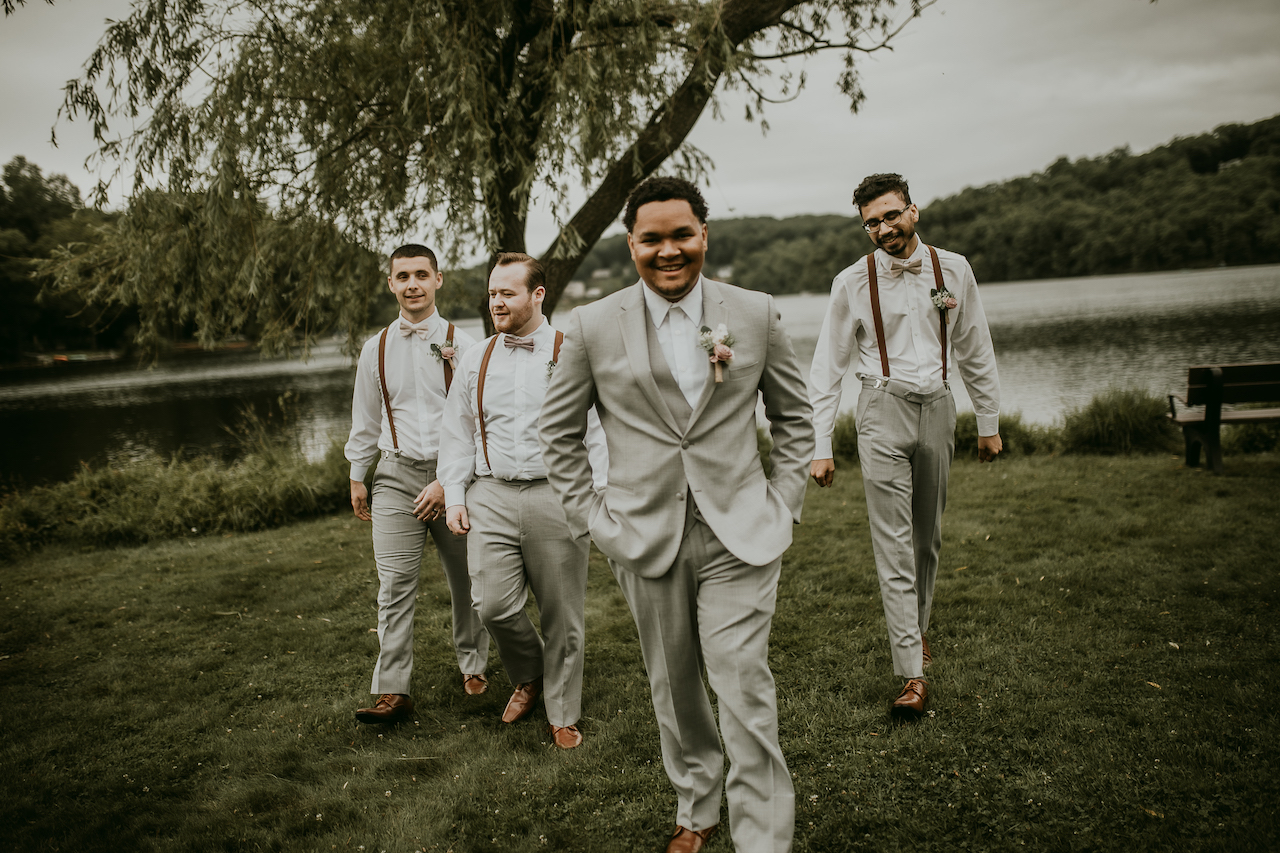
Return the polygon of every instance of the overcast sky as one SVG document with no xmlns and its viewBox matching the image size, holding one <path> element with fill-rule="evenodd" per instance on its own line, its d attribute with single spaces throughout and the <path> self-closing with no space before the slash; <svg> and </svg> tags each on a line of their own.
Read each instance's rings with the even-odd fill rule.
<svg viewBox="0 0 1280 853">
<path fill-rule="evenodd" d="M 1228 122 L 1249 123 L 1280 112 L 1280 1 L 1263 0 L 941 0 L 896 38 L 893 49 L 862 58 L 860 66 L 867 101 L 856 116 L 834 87 L 839 61 L 835 56 L 807 60 L 809 86 L 797 101 L 768 108 L 769 134 L 742 121 L 742 100 L 731 93 L 725 97 L 723 122 L 705 114 L 690 139 L 716 162 L 707 196 L 713 217 L 851 212 L 851 191 L 863 175 L 897 170 L 909 179 L 917 203 L 1041 169 L 1059 157 L 1096 156 L 1126 144 L 1136 152 Z M 57 0 L 55 7 L 31 0 L 0 24 L 0 163 L 22 154 L 49 173 L 63 173 L 87 192 L 97 178 L 81 166 L 94 147 L 84 123 L 58 124 L 59 149 L 48 143 L 66 79 L 76 77 L 109 19 L 126 15 L 129 0 Z M 553 223 L 544 214 L 530 222 L 529 248 L 541 251 L 554 235 Z"/>
</svg>

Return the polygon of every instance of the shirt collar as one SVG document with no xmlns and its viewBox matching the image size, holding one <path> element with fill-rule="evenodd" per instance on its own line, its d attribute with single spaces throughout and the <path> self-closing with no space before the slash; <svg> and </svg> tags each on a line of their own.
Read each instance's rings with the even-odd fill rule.
<svg viewBox="0 0 1280 853">
<path fill-rule="evenodd" d="M 660 328 L 667 316 L 671 307 L 679 306 L 696 328 L 700 325 L 702 318 L 703 296 L 702 275 L 687 295 L 675 302 L 670 302 L 652 290 L 648 285 L 641 282 L 642 289 L 650 318 L 656 328 Z"/>
</svg>

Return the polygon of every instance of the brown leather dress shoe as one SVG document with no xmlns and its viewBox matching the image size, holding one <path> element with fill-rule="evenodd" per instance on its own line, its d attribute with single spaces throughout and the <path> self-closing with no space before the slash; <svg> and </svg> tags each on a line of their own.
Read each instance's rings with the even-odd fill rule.
<svg viewBox="0 0 1280 853">
<path fill-rule="evenodd" d="M 483 673 L 479 674 L 466 674 L 463 681 L 464 691 L 467 695 L 472 696 L 481 695 L 485 693 L 487 689 L 487 677 Z"/>
<path fill-rule="evenodd" d="M 923 659 L 923 668 L 928 668 L 931 664 L 932 660 L 929 646 L 926 635 L 922 635 Z"/>
<path fill-rule="evenodd" d="M 928 691 L 927 683 L 922 679 L 909 679 L 891 707 L 891 714 L 900 718 L 916 718 L 923 715 L 927 703 Z"/>
<path fill-rule="evenodd" d="M 562 749 L 572 749 L 579 745 L 583 742 L 583 736 L 575 724 L 563 727 L 550 725 L 550 729 L 556 746 Z"/>
<path fill-rule="evenodd" d="M 362 723 L 397 723 L 409 718 L 414 708 L 414 703 L 409 695 L 401 694 L 382 694 L 373 707 L 358 709 L 355 713 L 356 720 Z"/>
<path fill-rule="evenodd" d="M 526 716 L 533 710 L 537 696 L 542 692 L 543 680 L 540 676 L 532 682 L 517 684 L 501 718 L 504 723 L 512 723 Z"/>
<path fill-rule="evenodd" d="M 714 825 L 705 829 L 696 831 L 677 825 L 667 846 L 666 853 L 696 853 L 701 850 L 707 842 L 715 833 L 718 827 Z"/>
</svg>

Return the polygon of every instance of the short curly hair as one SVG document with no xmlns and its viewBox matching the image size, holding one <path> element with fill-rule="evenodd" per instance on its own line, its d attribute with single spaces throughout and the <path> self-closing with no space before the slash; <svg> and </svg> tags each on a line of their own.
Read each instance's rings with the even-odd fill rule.
<svg viewBox="0 0 1280 853">
<path fill-rule="evenodd" d="M 633 230 L 639 208 L 647 203 L 671 200 L 683 200 L 687 202 L 700 223 L 706 224 L 708 209 L 705 200 L 695 185 L 691 182 L 680 178 L 660 176 L 648 178 L 632 190 L 627 200 L 623 220 L 628 234 Z"/>
<path fill-rule="evenodd" d="M 907 182 L 900 174 L 892 173 L 883 173 L 866 176 L 854 191 L 853 200 L 854 204 L 860 210 L 866 205 L 887 193 L 893 192 L 899 195 L 907 205 L 912 205 Z"/>
</svg>

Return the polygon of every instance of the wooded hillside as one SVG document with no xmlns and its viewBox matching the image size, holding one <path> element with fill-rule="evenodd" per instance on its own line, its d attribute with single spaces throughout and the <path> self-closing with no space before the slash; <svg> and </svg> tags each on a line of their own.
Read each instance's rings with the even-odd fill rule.
<svg viewBox="0 0 1280 853">
<path fill-rule="evenodd" d="M 919 231 L 931 243 L 967 255 L 980 282 L 1018 280 L 1280 262 L 1280 115 L 1250 125 L 1226 124 L 1209 133 L 1177 140 L 1136 156 L 1125 147 L 1096 158 L 1058 159 L 1042 172 L 963 191 L 922 207 Z M 734 284 L 775 293 L 826 292 L 835 274 L 872 248 L 855 215 L 713 220 L 709 223 L 708 273 L 730 265 Z M 607 269 L 614 275 L 604 283 L 616 286 L 635 280 L 623 235 L 600 241 L 584 263 L 578 276 L 589 281 L 594 270 Z"/>
</svg>

